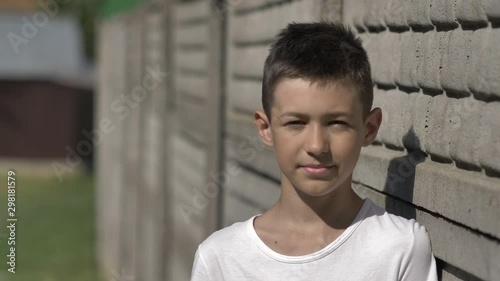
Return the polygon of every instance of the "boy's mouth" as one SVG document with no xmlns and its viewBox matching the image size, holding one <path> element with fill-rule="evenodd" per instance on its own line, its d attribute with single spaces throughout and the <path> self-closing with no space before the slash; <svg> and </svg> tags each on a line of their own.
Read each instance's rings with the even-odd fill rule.
<svg viewBox="0 0 500 281">
<path fill-rule="evenodd" d="M 333 165 L 323 165 L 313 164 L 309 164 L 307 165 L 301 165 L 300 168 L 307 174 L 313 176 L 321 176 L 326 174 L 335 166 Z"/>
</svg>

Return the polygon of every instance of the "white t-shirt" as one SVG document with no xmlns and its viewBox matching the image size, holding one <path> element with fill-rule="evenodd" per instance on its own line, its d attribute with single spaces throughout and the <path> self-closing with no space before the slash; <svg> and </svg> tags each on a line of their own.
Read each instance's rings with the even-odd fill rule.
<svg viewBox="0 0 500 281">
<path fill-rule="evenodd" d="M 299 256 L 290 256 L 279 254 L 267 246 L 258 236 L 253 225 L 254 216 L 246 221 L 237 223 L 215 232 L 200 244 L 196 253 L 192 271 L 191 281 L 224 280 L 230 281 L 249 280 L 275 281 L 280 280 L 288 281 L 301 280 L 354 280 L 387 281 L 393 280 L 422 281 L 437 281 L 436 265 L 428 235 L 425 228 L 413 219 L 409 220 L 389 213 L 366 198 L 361 209 L 351 224 L 338 238 L 321 250 L 310 254 Z"/>
</svg>

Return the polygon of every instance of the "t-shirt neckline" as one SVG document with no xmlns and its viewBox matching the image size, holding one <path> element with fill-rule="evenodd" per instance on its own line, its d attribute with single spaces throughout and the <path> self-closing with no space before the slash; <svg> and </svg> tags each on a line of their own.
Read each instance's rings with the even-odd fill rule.
<svg viewBox="0 0 500 281">
<path fill-rule="evenodd" d="M 260 250 L 273 259 L 285 263 L 305 263 L 320 259 L 326 256 L 335 250 L 343 244 L 354 232 L 363 220 L 366 215 L 368 209 L 371 202 L 369 198 L 365 198 L 362 206 L 355 218 L 342 234 L 329 244 L 322 249 L 306 255 L 294 256 L 284 255 L 276 252 L 267 246 L 260 238 L 257 234 L 253 224 L 255 217 L 262 215 L 260 214 L 255 215 L 246 221 L 246 231 L 252 240 Z"/>
</svg>

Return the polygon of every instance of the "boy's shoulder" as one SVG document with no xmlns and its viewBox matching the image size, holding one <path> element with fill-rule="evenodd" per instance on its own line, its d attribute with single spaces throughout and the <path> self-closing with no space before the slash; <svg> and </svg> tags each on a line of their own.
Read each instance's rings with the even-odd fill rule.
<svg viewBox="0 0 500 281">
<path fill-rule="evenodd" d="M 236 222 L 232 224 L 214 232 L 202 242 L 199 246 L 205 252 L 213 252 L 211 251 L 219 252 L 225 248 L 231 248 L 236 247 L 242 243 L 244 244 L 248 243 L 249 238 L 247 234 L 248 226 L 251 222 L 255 216 L 253 216 L 245 221 Z"/>
<path fill-rule="evenodd" d="M 416 245 L 422 246 L 426 245 L 430 246 L 430 240 L 425 226 L 416 221 L 414 218 L 408 218 L 398 215 L 390 213 L 385 209 L 367 198 L 369 205 L 364 216 L 362 223 L 357 231 L 358 237 L 371 238 L 374 243 L 378 242 L 383 243 L 386 245 L 391 244 L 395 247 L 401 246 L 412 247 Z"/>
</svg>

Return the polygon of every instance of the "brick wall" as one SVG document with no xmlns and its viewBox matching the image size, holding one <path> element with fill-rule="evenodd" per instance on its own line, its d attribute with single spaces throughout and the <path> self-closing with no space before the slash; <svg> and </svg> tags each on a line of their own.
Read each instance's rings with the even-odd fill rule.
<svg viewBox="0 0 500 281">
<path fill-rule="evenodd" d="M 430 235 L 434 252 L 439 261 L 443 280 L 495 280 L 500 278 L 500 225 L 498 221 L 500 214 L 500 153 L 500 86 L 500 31 L 498 27 L 499 5 L 482 1 L 346 1 L 343 10 L 345 21 L 355 26 L 369 54 L 374 82 L 375 105 L 382 108 L 384 121 L 376 140 L 376 144 L 365 149 L 361 156 L 353 178 L 359 192 L 374 199 L 390 211 L 418 221 L 425 225 Z"/>
</svg>

